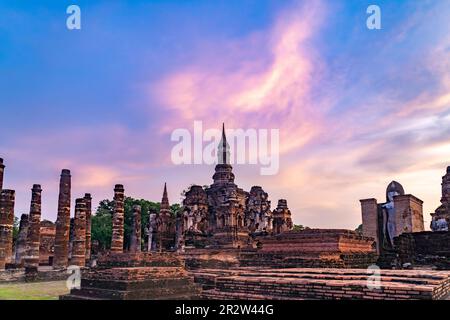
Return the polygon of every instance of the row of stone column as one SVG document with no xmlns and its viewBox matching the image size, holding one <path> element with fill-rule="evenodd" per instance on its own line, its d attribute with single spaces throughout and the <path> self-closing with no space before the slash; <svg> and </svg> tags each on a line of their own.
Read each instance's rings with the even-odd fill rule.
<svg viewBox="0 0 450 320">
<path fill-rule="evenodd" d="M 40 229 L 42 187 L 36 183 L 32 189 L 30 215 L 22 215 L 20 225 L 15 258 L 12 254 L 14 214 L 15 192 L 11 190 L 0 190 L 0 269 L 5 268 L 6 263 L 14 262 L 18 265 L 24 265 L 27 271 L 37 271 L 39 263 Z M 71 175 L 70 170 L 64 169 L 61 174 L 60 179 L 55 241 L 53 264 L 54 269 L 67 268 L 69 261 L 70 213 L 71 197 Z M 92 198 L 90 194 L 85 194 L 84 198 L 76 199 L 72 249 L 71 265 L 85 266 L 91 255 L 91 230 Z M 111 252 L 116 253 L 123 253 L 124 237 L 124 186 L 118 183 L 114 189 L 114 207 Z M 133 209 L 133 222 L 130 246 L 130 251 L 138 253 L 141 249 L 141 208 L 138 204 Z M 3 159 L 0 159 L 0 187 L 3 187 L 3 176 L 4 170 Z"/>
<path fill-rule="evenodd" d="M 54 269 L 65 268 L 69 265 L 70 218 L 71 192 L 71 175 L 69 170 L 65 169 L 61 172 L 58 203 L 58 213 L 56 223 L 55 245 L 53 265 Z M 75 200 L 75 209 L 72 246 L 71 259 L 70 264 L 84 267 L 91 257 L 91 227 L 92 205 L 92 196 L 87 192 L 84 197 Z"/>
<path fill-rule="evenodd" d="M 41 205 L 42 187 L 37 184 L 33 185 L 29 215 L 23 214 L 20 222 L 18 238 L 16 244 L 16 253 L 13 257 L 13 235 L 15 190 L 2 190 L 5 165 L 0 157 L 0 270 L 4 270 L 7 263 L 14 263 L 18 266 L 24 266 L 26 271 L 31 272 L 37 271 L 39 264 Z M 69 253 L 70 209 L 71 195 L 71 177 L 70 170 L 64 169 L 61 174 L 59 188 L 58 211 L 56 226 L 55 246 L 53 268 L 64 268 L 68 267 Z M 87 193 L 84 198 L 76 199 L 75 214 L 75 236 L 71 263 L 82 267 L 91 257 L 91 234 L 92 196 Z"/>
</svg>

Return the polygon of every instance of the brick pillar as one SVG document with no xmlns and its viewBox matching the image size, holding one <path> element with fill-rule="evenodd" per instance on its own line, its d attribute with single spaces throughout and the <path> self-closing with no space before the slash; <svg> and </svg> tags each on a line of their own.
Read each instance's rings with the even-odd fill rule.
<svg viewBox="0 0 450 320">
<path fill-rule="evenodd" d="M 74 237 L 72 250 L 72 254 L 71 265 L 75 265 L 81 267 L 85 267 L 86 255 L 86 203 L 84 198 L 76 199 L 75 211 L 74 226 Z"/>
<path fill-rule="evenodd" d="M 133 208 L 132 232 L 131 234 L 130 249 L 131 252 L 141 252 L 141 206 L 139 205 L 134 205 Z"/>
<path fill-rule="evenodd" d="M 86 193 L 84 197 L 85 202 L 86 206 L 86 242 L 85 247 L 86 251 L 85 255 L 86 261 L 87 262 L 90 260 L 91 256 L 91 228 L 92 218 L 91 220 L 92 212 L 92 199 L 91 194 L 87 193 Z"/>
<path fill-rule="evenodd" d="M 3 188 L 3 184 L 4 172 L 5 165 L 3 164 L 3 160 L 4 159 L 0 158 L 0 190 L 4 189 Z"/>
<path fill-rule="evenodd" d="M 378 253 L 379 251 L 378 226 L 378 207 L 377 200 L 373 198 L 367 199 L 360 200 L 361 206 L 362 218 L 362 222 L 363 236 L 372 238 L 376 241 L 377 251 Z"/>
<path fill-rule="evenodd" d="M 29 222 L 27 237 L 26 255 L 24 261 L 26 273 L 31 275 L 36 273 L 39 265 L 40 232 L 41 212 L 41 196 L 42 190 L 40 185 L 34 184 L 32 189 L 32 193 L 30 209 Z"/>
<path fill-rule="evenodd" d="M 19 231 L 16 243 L 15 254 L 15 264 L 19 267 L 23 267 L 24 263 L 24 257 L 26 256 L 27 248 L 27 237 L 29 222 L 29 218 L 28 214 L 22 214 L 20 220 Z"/>
<path fill-rule="evenodd" d="M 5 190 L 0 190 L 0 270 L 5 268 L 5 264 L 13 262 L 12 256 L 13 238 L 14 211 L 15 197 L 15 190 Z"/>
<path fill-rule="evenodd" d="M 70 218 L 69 231 L 69 239 L 68 256 L 68 261 L 70 262 L 72 255 L 73 248 L 74 234 L 74 217 Z"/>
<path fill-rule="evenodd" d="M 112 225 L 112 233 L 111 252 L 116 253 L 122 253 L 123 251 L 124 224 L 124 189 L 123 185 L 117 184 L 114 190 L 114 209 Z"/>
<path fill-rule="evenodd" d="M 396 226 L 396 232 L 395 236 L 399 236 L 403 233 L 420 232 L 424 231 L 423 210 L 423 201 L 412 195 L 398 195 L 394 197 L 395 220 Z"/>
<path fill-rule="evenodd" d="M 60 268 L 66 268 L 68 264 L 69 237 L 70 225 L 70 213 L 71 191 L 71 177 L 70 170 L 63 169 L 61 174 L 59 191 L 58 208 L 58 214 L 56 224 L 56 231 L 54 253 L 54 257 L 53 266 L 55 269 Z"/>
</svg>

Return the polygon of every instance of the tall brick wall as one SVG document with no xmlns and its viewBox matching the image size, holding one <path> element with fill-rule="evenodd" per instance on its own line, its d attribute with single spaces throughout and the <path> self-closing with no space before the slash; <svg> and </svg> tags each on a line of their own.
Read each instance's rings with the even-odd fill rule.
<svg viewBox="0 0 450 320">
<path fill-rule="evenodd" d="M 378 227 L 377 200 L 373 198 L 367 199 L 360 200 L 362 213 L 362 221 L 363 235 L 366 237 L 370 237 L 376 240 L 377 246 L 377 252 L 378 250 Z"/>
<path fill-rule="evenodd" d="M 394 206 L 396 213 L 396 237 L 403 233 L 418 232 L 424 231 L 423 212 L 423 201 L 411 195 L 400 195 L 394 197 Z"/>
</svg>

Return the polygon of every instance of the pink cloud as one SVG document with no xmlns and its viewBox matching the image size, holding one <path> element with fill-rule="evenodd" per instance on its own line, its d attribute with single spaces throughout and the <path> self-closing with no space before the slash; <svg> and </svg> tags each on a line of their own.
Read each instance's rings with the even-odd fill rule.
<svg viewBox="0 0 450 320">
<path fill-rule="evenodd" d="M 312 84 L 319 80 L 317 76 L 321 66 L 317 57 L 309 42 L 319 28 L 324 16 L 324 8 L 320 1 L 309 1 L 302 7 L 290 8 L 279 15 L 271 30 L 263 34 L 253 34 L 243 39 L 236 40 L 232 43 L 217 44 L 214 55 L 209 52 L 200 52 L 198 61 L 165 77 L 158 85 L 152 88 L 152 95 L 167 109 L 177 116 L 170 118 L 164 129 L 168 131 L 191 124 L 194 120 L 202 120 L 206 126 L 217 127 L 220 122 L 225 121 L 230 128 L 280 128 L 282 153 L 308 143 L 321 129 L 323 109 L 312 101 L 310 94 Z M 226 53 L 228 48 L 232 48 L 231 59 Z"/>
</svg>

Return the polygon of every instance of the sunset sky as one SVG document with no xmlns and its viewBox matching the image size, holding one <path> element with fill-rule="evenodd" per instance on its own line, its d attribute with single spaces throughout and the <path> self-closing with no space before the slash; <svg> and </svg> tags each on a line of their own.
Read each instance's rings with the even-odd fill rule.
<svg viewBox="0 0 450 320">
<path fill-rule="evenodd" d="M 16 190 L 16 216 L 28 212 L 32 184 L 41 183 L 43 190 L 43 218 L 56 220 L 59 177 L 62 168 L 72 170 L 72 201 L 90 191 L 95 202 L 112 197 L 114 184 L 123 183 L 128 196 L 159 201 L 166 181 L 171 203 L 181 201 L 181 192 L 192 184 L 212 184 L 213 165 L 173 165 L 170 156 L 174 144 L 169 137 L 177 127 L 192 130 L 194 121 L 202 121 L 205 128 L 220 128 L 224 121 L 227 128 L 280 129 L 280 172 L 275 176 L 261 176 L 257 165 L 235 165 L 236 184 L 247 190 L 258 184 L 268 192 L 274 208 L 279 197 L 287 199 L 295 223 L 311 227 L 355 229 L 361 222 L 359 199 L 374 197 L 384 202 L 386 185 L 393 179 L 402 183 L 406 191 L 424 200 L 425 227 L 429 228 L 430 214 L 439 205 L 441 178 L 450 162 L 450 0 L 420 1 L 339 0 L 277 1 L 256 0 L 198 1 L 54 1 L 1 1 L 0 7 L 0 154 L 6 164 L 4 188 Z M 366 8 L 371 4 L 379 4 L 382 14 L 382 30 L 368 30 Z M 76 3 L 81 9 L 81 30 L 66 29 L 66 6 Z"/>
</svg>

